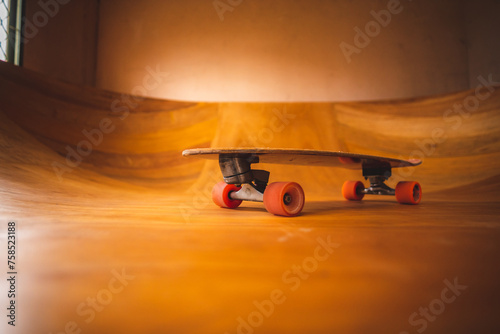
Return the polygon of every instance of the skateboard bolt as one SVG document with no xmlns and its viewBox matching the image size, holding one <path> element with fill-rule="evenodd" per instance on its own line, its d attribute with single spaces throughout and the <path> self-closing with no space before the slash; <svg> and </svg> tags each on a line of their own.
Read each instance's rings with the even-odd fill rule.
<svg viewBox="0 0 500 334">
<path fill-rule="evenodd" d="M 291 196 L 287 193 L 286 193 L 283 198 L 284 203 L 285 205 L 289 205 L 292 201 L 292 196 Z"/>
<path fill-rule="evenodd" d="M 420 187 L 417 185 L 416 185 L 413 190 L 413 197 L 415 201 L 419 201 L 418 200 L 420 196 Z"/>
</svg>

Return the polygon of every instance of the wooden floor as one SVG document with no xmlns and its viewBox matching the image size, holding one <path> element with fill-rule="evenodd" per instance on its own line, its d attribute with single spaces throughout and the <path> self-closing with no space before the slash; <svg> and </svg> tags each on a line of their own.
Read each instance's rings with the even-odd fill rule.
<svg viewBox="0 0 500 334">
<path fill-rule="evenodd" d="M 500 263 L 500 86 L 442 96 L 402 101 L 354 103 L 295 103 L 291 104 L 245 103 L 193 103 L 134 98 L 84 87 L 71 86 L 0 62 L 0 197 L 0 256 L 5 257 L 1 277 L 6 277 L 7 221 L 17 221 L 17 309 L 16 328 L 7 325 L 7 280 L 0 282 L 0 333 L 127 333 L 500 333 Z M 366 197 L 362 202 L 344 202 L 339 191 L 345 179 L 362 179 L 355 171 L 318 167 L 262 166 L 271 172 L 271 181 L 296 181 L 303 185 L 307 198 L 302 216 L 291 218 L 270 216 L 260 203 L 245 203 L 236 210 L 217 209 L 210 199 L 210 188 L 221 179 L 216 163 L 181 157 L 182 149 L 213 146 L 249 146 L 327 149 L 425 160 L 419 168 L 395 170 L 391 185 L 400 180 L 419 180 L 425 193 L 419 206 L 398 205 L 393 198 Z M 455 105 L 477 102 L 477 107 L 448 112 Z"/>
</svg>

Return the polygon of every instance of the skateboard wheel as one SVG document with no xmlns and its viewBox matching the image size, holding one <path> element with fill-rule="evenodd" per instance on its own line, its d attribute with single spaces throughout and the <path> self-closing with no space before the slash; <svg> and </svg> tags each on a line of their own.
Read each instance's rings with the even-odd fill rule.
<svg viewBox="0 0 500 334">
<path fill-rule="evenodd" d="M 263 198 L 264 204 L 267 211 L 273 214 L 283 216 L 297 216 L 302 211 L 305 201 L 305 197 L 303 189 L 298 183 L 292 182 L 276 182 L 268 185 L 265 190 Z"/>
<path fill-rule="evenodd" d="M 232 184 L 226 184 L 223 180 L 215 185 L 212 190 L 212 198 L 215 204 L 221 207 L 226 208 L 230 208 L 232 209 L 237 207 L 243 202 L 240 200 L 232 200 L 229 196 L 231 192 L 240 190 L 242 188 Z"/>
<path fill-rule="evenodd" d="M 345 199 L 353 201 L 358 201 L 362 200 L 365 194 L 362 192 L 365 188 L 363 183 L 360 181 L 346 181 L 343 185 L 342 190 L 342 194 Z"/>
<path fill-rule="evenodd" d="M 360 159 L 349 157 L 338 157 L 339 160 L 341 164 L 345 165 L 349 165 L 358 164 L 362 161 Z"/>
<path fill-rule="evenodd" d="M 422 189 L 419 183 L 414 181 L 402 181 L 397 184 L 395 191 L 395 195 L 398 202 L 402 204 L 417 204 L 420 202 L 422 195 Z"/>
</svg>

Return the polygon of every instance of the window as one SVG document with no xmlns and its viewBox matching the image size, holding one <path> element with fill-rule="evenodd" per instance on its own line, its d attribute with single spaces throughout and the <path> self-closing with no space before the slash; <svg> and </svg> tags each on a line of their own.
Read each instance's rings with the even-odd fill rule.
<svg viewBox="0 0 500 334">
<path fill-rule="evenodd" d="M 7 0 L 0 0 L 0 56 L 0 60 L 6 61 L 7 57 L 7 51 L 8 29 L 8 21 L 9 13 Z"/>
<path fill-rule="evenodd" d="M 12 62 L 17 65 L 21 65 L 21 54 L 22 50 L 21 41 L 21 20 L 23 0 L 0 0 L 0 60 Z"/>
</svg>

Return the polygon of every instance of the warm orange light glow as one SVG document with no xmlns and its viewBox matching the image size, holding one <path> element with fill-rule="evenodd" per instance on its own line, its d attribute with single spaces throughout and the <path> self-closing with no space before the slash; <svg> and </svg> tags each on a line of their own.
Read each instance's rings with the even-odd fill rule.
<svg viewBox="0 0 500 334">
<path fill-rule="evenodd" d="M 315 1 L 309 2 L 278 1 L 273 5 L 243 2 L 226 13 L 222 22 L 211 1 L 196 3 L 182 3 L 153 1 L 155 6 L 144 6 L 141 1 L 107 1 L 101 4 L 101 21 L 99 39 L 98 86 L 117 91 L 129 92 L 143 81 L 148 66 L 170 73 L 160 86 L 147 92 L 148 96 L 195 101 L 342 101 L 387 99 L 421 96 L 457 91 L 469 88 L 469 72 L 471 67 L 490 56 L 486 53 L 470 58 L 471 54 L 460 41 L 466 39 L 462 8 L 457 2 L 449 1 L 420 4 L 400 1 L 397 8 L 392 8 L 389 1 L 374 2 L 352 1 L 348 3 Z M 473 45 L 480 45 L 489 38 L 475 30 L 466 33 L 478 40 Z M 472 22 L 481 21 L 478 16 Z"/>
</svg>

